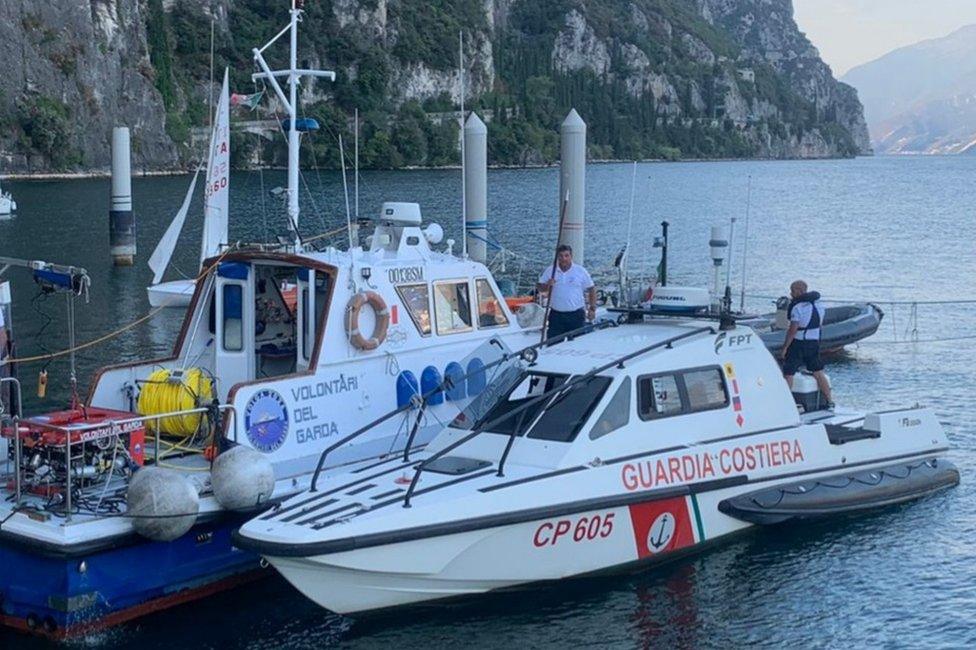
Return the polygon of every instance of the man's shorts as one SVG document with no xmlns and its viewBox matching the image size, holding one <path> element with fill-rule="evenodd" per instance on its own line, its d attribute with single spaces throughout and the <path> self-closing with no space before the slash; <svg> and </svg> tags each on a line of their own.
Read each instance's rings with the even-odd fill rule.
<svg viewBox="0 0 976 650">
<path fill-rule="evenodd" d="M 819 350 L 820 346 L 819 340 L 794 340 L 791 344 L 787 352 L 783 367 L 783 373 L 790 376 L 795 375 L 798 370 L 802 367 L 806 367 L 807 371 L 814 372 L 823 370 L 824 366 L 820 358 Z"/>
</svg>

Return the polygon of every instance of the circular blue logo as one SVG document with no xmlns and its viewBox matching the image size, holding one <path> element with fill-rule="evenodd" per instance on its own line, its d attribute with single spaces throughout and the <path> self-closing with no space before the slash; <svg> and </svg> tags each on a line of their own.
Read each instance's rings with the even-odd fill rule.
<svg viewBox="0 0 976 650">
<path fill-rule="evenodd" d="M 262 389 L 253 395 L 247 403 L 244 415 L 246 434 L 252 446 L 260 451 L 268 453 L 275 451 L 282 445 L 287 437 L 288 429 L 288 416 L 286 403 L 278 392 L 268 389 Z"/>
</svg>

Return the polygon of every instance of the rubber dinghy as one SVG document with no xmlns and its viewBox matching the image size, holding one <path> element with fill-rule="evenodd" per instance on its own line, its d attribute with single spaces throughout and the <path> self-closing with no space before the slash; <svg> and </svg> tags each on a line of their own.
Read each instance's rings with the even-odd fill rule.
<svg viewBox="0 0 976 650">
<path fill-rule="evenodd" d="M 309 489 L 246 523 L 234 536 L 236 546 L 262 555 L 288 580 L 316 603 L 338 613 L 351 613 L 488 592 L 514 586 L 616 570 L 668 560 L 755 525 L 758 517 L 742 515 L 748 504 L 777 505 L 772 490 L 785 494 L 812 492 L 819 503 L 807 504 L 807 515 L 857 511 L 923 496 L 956 485 L 959 475 L 943 456 L 949 449 L 945 434 L 932 410 L 917 407 L 867 414 L 823 411 L 800 414 L 773 358 L 753 330 L 726 322 L 722 332 L 711 321 L 665 319 L 624 325 L 601 324 L 587 336 L 547 347 L 537 354 L 513 355 L 474 400 L 423 451 L 401 453 L 380 462 L 350 466 L 345 474 L 313 479 Z M 421 423 L 431 392 L 414 402 L 414 418 Z M 805 504 L 788 501 L 794 510 Z"/>
<path fill-rule="evenodd" d="M 821 328 L 821 351 L 825 353 L 836 353 L 846 346 L 854 344 L 875 334 L 880 326 L 885 313 L 879 307 L 870 303 L 852 303 L 826 307 L 823 324 Z M 766 346 L 772 352 L 777 352 L 782 348 L 786 334 L 785 310 L 780 310 L 775 313 L 765 314 L 759 317 L 743 319 L 743 323 L 755 329 Z"/>
<path fill-rule="evenodd" d="M 760 525 L 776 524 L 796 519 L 809 519 L 830 515 L 852 513 L 867 509 L 909 501 L 944 487 L 954 486 L 959 483 L 959 471 L 951 464 L 934 458 L 906 464 L 902 463 L 878 469 L 766 489 L 728 499 L 719 503 L 719 510 L 729 516 Z"/>
</svg>

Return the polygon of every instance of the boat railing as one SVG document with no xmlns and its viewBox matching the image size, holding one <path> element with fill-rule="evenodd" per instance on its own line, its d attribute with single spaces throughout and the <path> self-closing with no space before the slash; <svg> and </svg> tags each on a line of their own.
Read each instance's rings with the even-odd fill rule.
<svg viewBox="0 0 976 650">
<path fill-rule="evenodd" d="M 14 377 L 4 377 L 0 379 L 0 386 L 10 383 L 15 389 L 17 407 L 12 416 L 7 417 L 6 413 L 0 413 L 0 427 L 3 426 L 4 421 L 10 421 L 14 431 L 18 431 L 18 426 L 19 420 L 23 412 L 22 407 L 22 399 L 21 384 L 18 378 Z M 21 484 L 21 474 L 19 470 L 19 461 L 21 453 L 20 442 L 20 437 L 15 435 L 15 456 L 17 460 L 15 464 L 15 488 L 17 501 L 18 506 L 20 502 Z"/>
<path fill-rule="evenodd" d="M 196 415 L 207 415 L 216 437 L 220 435 L 222 421 L 229 415 L 230 426 L 235 425 L 236 411 L 231 404 L 211 404 L 205 406 L 127 418 L 111 419 L 89 424 L 73 424 L 66 426 L 44 424 L 41 428 L 62 435 L 62 440 L 49 446 L 63 448 L 66 468 L 64 486 L 65 519 L 70 522 L 72 517 L 73 494 L 72 481 L 78 477 L 72 465 L 73 448 L 81 445 L 84 456 L 84 445 L 130 433 L 146 427 L 148 423 L 153 423 L 154 444 L 153 449 L 153 463 L 158 464 L 160 460 L 160 449 L 162 445 L 162 420 L 170 418 L 179 418 Z M 22 477 L 22 442 L 23 434 L 19 426 L 23 420 L 19 414 L 11 418 L 15 450 L 14 468 L 15 474 L 15 506 L 19 507 L 23 500 Z M 1 381 L 14 380 L 20 395 L 20 384 L 14 378 L 5 378 Z"/>
<path fill-rule="evenodd" d="M 334 443 L 323 451 L 320 456 L 310 484 L 310 491 L 315 493 L 320 475 L 325 466 L 325 462 L 329 454 L 352 441 L 385 421 L 416 408 L 418 412 L 407 439 L 404 451 L 404 462 L 409 462 L 409 455 L 429 399 L 435 395 L 451 390 L 455 384 L 475 376 L 484 374 L 489 370 L 515 358 L 521 358 L 530 363 L 534 361 L 540 349 L 595 330 L 618 325 L 615 321 L 602 321 L 597 323 L 588 325 L 539 342 L 516 351 L 506 353 L 497 359 L 463 375 L 454 377 L 445 377 L 438 385 L 424 393 L 416 393 L 412 399 L 403 405 L 379 417 Z M 491 338 L 489 344 L 501 345 L 501 341 L 497 338 Z"/>
<path fill-rule="evenodd" d="M 714 334 L 716 329 L 707 325 L 680 334 L 621 356 L 612 361 L 592 369 L 584 374 L 575 377 L 555 388 L 528 400 L 523 404 L 490 421 L 435 453 L 417 465 L 414 475 L 404 497 L 404 507 L 409 509 L 411 498 L 422 473 L 431 463 L 441 458 L 481 434 L 518 415 L 522 415 L 529 409 L 538 404 L 550 401 L 593 378 L 600 373 L 615 367 L 623 369 L 625 363 L 635 358 L 662 348 L 669 349 L 676 343 L 688 338 L 704 333 Z M 521 428 L 521 421 L 519 426 L 513 427 L 499 461 L 497 475 L 504 476 L 504 465 Z"/>
</svg>

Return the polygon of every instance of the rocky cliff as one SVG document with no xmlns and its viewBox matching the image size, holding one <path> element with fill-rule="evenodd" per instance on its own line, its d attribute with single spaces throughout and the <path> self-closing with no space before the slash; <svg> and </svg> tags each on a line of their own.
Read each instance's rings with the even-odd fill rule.
<svg viewBox="0 0 976 650">
<path fill-rule="evenodd" d="M 329 127 L 308 144 L 318 164 L 337 164 L 333 136 L 349 129 L 348 116 L 357 108 L 363 117 L 362 161 L 373 167 L 451 163 L 455 160 L 456 124 L 452 116 L 458 105 L 457 34 L 465 32 L 466 103 L 489 120 L 492 163 L 547 163 L 557 156 L 556 126 L 569 107 L 576 106 L 590 126 L 590 155 L 597 158 L 796 157 L 850 156 L 870 151 L 861 106 L 853 89 L 838 82 L 794 22 L 790 0 L 307 0 L 302 59 L 338 71 L 336 83 L 316 82 L 302 88 L 306 109 Z M 0 81 L 0 171 L 99 170 L 108 167 L 110 126 L 124 123 L 133 129 L 135 166 L 147 169 L 175 168 L 199 154 L 190 145 L 191 127 L 206 124 L 211 17 L 215 26 L 217 66 L 231 66 L 234 91 L 251 92 L 249 48 L 268 39 L 285 20 L 287 2 L 275 0 L 5 0 L 0 5 L 0 51 L 8 67 Z M 280 159 L 279 140 L 237 136 L 238 161 Z M 264 114 L 248 117 L 275 117 L 267 101 Z"/>
<path fill-rule="evenodd" d="M 0 58 L 4 63 L 0 84 L 0 172 L 101 169 L 109 167 L 111 127 L 124 124 L 132 128 L 134 165 L 147 168 L 168 168 L 177 163 L 177 149 L 165 131 L 165 116 L 154 80 L 156 73 L 148 58 L 145 4 L 129 0 L 3 0 L 0 4 Z"/>
</svg>

